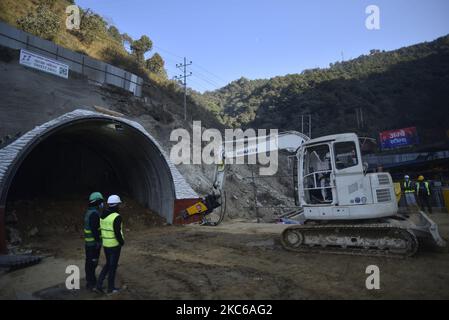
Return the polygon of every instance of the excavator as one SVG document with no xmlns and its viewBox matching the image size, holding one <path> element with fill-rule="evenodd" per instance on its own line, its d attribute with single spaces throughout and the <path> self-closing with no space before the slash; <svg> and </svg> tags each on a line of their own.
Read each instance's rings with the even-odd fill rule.
<svg viewBox="0 0 449 320">
<path fill-rule="evenodd" d="M 222 151 L 222 160 L 216 167 L 212 193 L 186 210 L 185 216 L 202 215 L 204 225 L 215 226 L 222 222 L 226 209 L 226 198 L 224 187 L 227 160 L 267 152 L 283 150 L 294 154 L 293 178 L 296 209 L 288 216 L 296 223 L 287 227 L 281 234 L 281 244 L 287 250 L 297 252 L 310 252 L 392 257 L 403 257 L 412 256 L 416 253 L 421 242 L 429 241 L 440 247 L 445 247 L 446 243 L 439 234 L 437 224 L 423 212 L 417 209 L 413 212 L 399 212 L 391 175 L 386 172 L 368 173 L 368 165 L 363 162 L 359 138 L 353 133 L 331 135 L 312 139 L 301 133 L 292 131 L 267 136 L 259 143 L 252 138 L 245 138 L 242 149 L 226 152 L 225 144 L 233 142 L 225 142 Z M 212 221 L 207 217 L 219 207 L 219 211 L 217 221 Z"/>
</svg>

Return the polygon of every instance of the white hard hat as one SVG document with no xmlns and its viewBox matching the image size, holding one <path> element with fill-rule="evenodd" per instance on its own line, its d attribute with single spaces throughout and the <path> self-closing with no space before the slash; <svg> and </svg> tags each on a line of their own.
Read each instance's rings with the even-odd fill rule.
<svg viewBox="0 0 449 320">
<path fill-rule="evenodd" d="M 117 205 L 121 203 L 122 203 L 122 202 L 119 196 L 117 195 L 112 195 L 108 197 L 107 204 L 113 206 Z"/>
<path fill-rule="evenodd" d="M 409 179 L 410 177 L 407 175 L 404 176 L 405 179 Z"/>
</svg>

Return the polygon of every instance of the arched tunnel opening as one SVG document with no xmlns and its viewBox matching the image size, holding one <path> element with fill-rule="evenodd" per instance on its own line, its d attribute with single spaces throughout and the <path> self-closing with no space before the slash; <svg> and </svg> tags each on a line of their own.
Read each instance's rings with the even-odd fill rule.
<svg viewBox="0 0 449 320">
<path fill-rule="evenodd" d="M 8 200 L 25 199 L 38 196 L 43 196 L 60 198 L 69 195 L 85 195 L 99 190 L 107 194 L 125 194 L 132 197 L 142 205 L 150 208 L 163 215 L 170 211 L 170 204 L 174 199 L 174 189 L 171 175 L 161 156 L 159 149 L 137 130 L 121 123 L 102 120 L 85 120 L 69 124 L 58 130 L 47 135 L 29 153 L 16 171 L 8 193 Z"/>
<path fill-rule="evenodd" d="M 125 123 L 108 119 L 89 118 L 69 122 L 52 129 L 35 139 L 31 145 L 21 152 L 9 170 L 7 180 L 3 182 L 1 200 L 6 206 L 6 221 L 11 213 L 26 211 L 25 215 L 17 217 L 17 222 L 23 229 L 31 216 L 33 221 L 46 214 L 50 203 L 57 215 L 53 211 L 51 220 L 60 220 L 64 223 L 78 223 L 76 230 L 82 229 L 82 221 L 89 194 L 95 191 L 101 191 L 105 197 L 112 194 L 117 194 L 123 197 L 128 204 L 128 211 L 137 207 L 150 209 L 153 214 L 158 215 L 167 222 L 172 223 L 176 197 L 175 186 L 170 168 L 159 147 L 141 131 Z M 75 207 L 69 209 L 79 212 L 75 220 L 64 220 L 65 211 L 71 203 Z M 128 203 L 132 203 L 131 209 Z"/>
<path fill-rule="evenodd" d="M 11 184 L 8 197 L 8 202 L 31 199 L 44 196 L 49 198 L 60 199 L 69 196 L 81 196 L 99 190 L 106 194 L 129 194 L 130 184 L 124 177 L 126 173 L 126 165 L 117 159 L 100 140 L 100 136 L 83 136 L 88 133 L 71 128 L 57 133 L 46 139 L 33 149 L 24 161 L 18 170 Z"/>
</svg>

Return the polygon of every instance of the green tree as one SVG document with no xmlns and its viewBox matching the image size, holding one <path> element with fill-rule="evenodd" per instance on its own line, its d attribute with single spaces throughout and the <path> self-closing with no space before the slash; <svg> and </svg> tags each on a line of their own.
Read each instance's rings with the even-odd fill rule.
<svg viewBox="0 0 449 320">
<path fill-rule="evenodd" d="M 144 35 L 138 40 L 133 41 L 131 44 L 131 48 L 132 52 L 136 59 L 140 64 L 143 64 L 145 60 L 144 59 L 144 54 L 152 49 L 153 45 L 153 44 L 149 37 Z"/>
<path fill-rule="evenodd" d="M 61 24 L 61 20 L 57 14 L 53 13 L 49 6 L 41 4 L 37 8 L 35 12 L 31 12 L 25 16 L 17 20 L 17 24 L 19 28 L 26 32 L 31 33 L 39 37 L 49 40 L 53 40 L 58 35 Z"/>
<path fill-rule="evenodd" d="M 166 72 L 164 68 L 165 64 L 165 63 L 162 57 L 157 53 L 155 53 L 152 57 L 146 60 L 146 66 L 149 71 L 155 74 L 166 77 Z"/>
<path fill-rule="evenodd" d="M 118 29 L 114 26 L 110 26 L 108 30 L 108 34 L 116 41 L 120 43 L 122 43 L 123 42 L 122 37 Z"/>
<path fill-rule="evenodd" d="M 132 44 L 134 40 L 133 40 L 131 36 L 130 37 L 127 33 L 123 33 L 121 36 L 123 44 L 127 44 L 126 43 L 130 45 Z"/>
<path fill-rule="evenodd" d="M 74 32 L 80 39 L 84 43 L 89 45 L 95 40 L 102 37 L 106 34 L 107 30 L 107 24 L 102 17 L 94 13 L 89 9 L 81 12 L 81 20 L 80 29 Z"/>
</svg>

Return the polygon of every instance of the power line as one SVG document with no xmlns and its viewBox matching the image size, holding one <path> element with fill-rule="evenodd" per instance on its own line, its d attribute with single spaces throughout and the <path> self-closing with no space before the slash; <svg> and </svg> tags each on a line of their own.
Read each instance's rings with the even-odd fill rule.
<svg viewBox="0 0 449 320">
<path fill-rule="evenodd" d="M 195 71 L 195 74 L 193 74 L 193 77 L 197 77 L 195 79 L 193 78 L 190 80 L 199 86 L 202 83 L 201 88 L 204 90 L 213 90 L 217 87 L 219 87 L 221 86 L 215 83 L 216 82 L 208 81 L 208 79 L 204 80 L 205 78 L 200 78 L 200 76 L 197 76 Z M 164 67 L 172 74 L 177 74 L 179 70 L 170 64 L 168 64 Z M 171 78 L 175 79 L 177 77 L 175 76 Z M 206 88 L 204 85 L 204 84 L 208 86 Z M 197 81 L 197 79 L 200 80 L 200 81 Z"/>
<path fill-rule="evenodd" d="M 210 91 L 214 91 L 216 88 L 213 86 L 207 83 L 201 81 L 197 81 L 200 79 L 192 78 L 192 81 L 197 84 L 204 88 L 205 90 Z"/>
<path fill-rule="evenodd" d="M 167 61 L 171 62 L 174 66 L 175 65 L 178 63 L 178 60 L 176 60 L 166 57 L 164 57 L 164 60 Z"/>
<path fill-rule="evenodd" d="M 207 80 L 214 84 L 215 86 L 220 87 L 227 85 L 222 83 L 221 83 L 213 79 L 212 79 L 206 75 L 198 71 L 195 71 L 195 72 L 196 75 L 200 75 L 202 78 Z"/>
<path fill-rule="evenodd" d="M 205 75 L 200 72 L 196 71 L 194 76 L 203 81 L 206 82 L 211 85 L 215 87 L 221 87 L 225 86 L 221 84 Z"/>
<path fill-rule="evenodd" d="M 205 75 L 204 74 L 199 72 L 200 71 L 195 71 L 195 75 L 194 75 L 195 77 L 197 73 L 202 76 L 201 80 L 205 81 L 203 82 L 209 81 L 208 83 L 212 84 L 215 87 L 221 87 L 222 85 L 213 80 L 209 78 Z M 177 69 L 174 68 L 171 63 L 165 65 L 165 68 L 173 74 L 175 74 L 177 73 Z M 176 61 L 170 58 L 165 57 L 164 60 L 167 61 L 174 63 L 172 64 L 174 65 L 179 64 Z M 193 68 L 196 65 L 192 65 Z M 198 78 L 200 79 L 199 75 Z M 202 79 L 207 79 L 205 80 Z"/>
<path fill-rule="evenodd" d="M 205 86 L 197 81 L 195 81 L 197 80 L 193 78 L 192 77 L 191 82 L 195 83 L 198 88 L 199 86 L 202 90 L 206 91 L 210 91 L 210 88 L 205 87 Z"/>
<path fill-rule="evenodd" d="M 193 77 L 195 77 L 200 80 L 204 83 L 207 83 L 207 85 L 213 87 L 213 89 L 218 88 L 216 87 L 221 87 L 223 86 L 219 84 L 211 79 L 208 78 L 199 72 L 198 75 L 196 70 L 194 75 L 193 73 Z M 173 74 L 176 74 L 178 70 L 175 70 L 173 66 L 167 65 L 166 68 L 169 71 Z M 199 83 L 197 82 L 196 82 L 194 83 Z"/>
<path fill-rule="evenodd" d="M 200 69 L 215 78 L 215 80 L 209 76 L 203 73 L 196 70 L 195 73 L 201 75 L 201 77 L 199 76 L 195 76 L 199 79 L 213 86 L 214 89 L 225 86 L 228 82 L 222 78 L 212 72 L 208 70 L 203 66 L 199 65 L 196 63 L 191 67 L 195 69 Z M 183 57 L 171 51 L 166 49 L 159 46 L 154 45 L 154 49 L 155 48 L 168 54 L 174 57 L 183 59 Z M 177 63 L 175 61 L 170 58 L 165 57 L 165 60 L 172 61 L 172 62 Z"/>
<path fill-rule="evenodd" d="M 196 77 L 198 79 L 203 81 L 204 82 L 209 83 L 207 84 L 214 86 L 212 87 L 217 88 L 221 86 L 211 81 L 206 78 L 201 77 L 195 74 L 194 77 Z"/>
<path fill-rule="evenodd" d="M 193 67 L 194 68 L 198 68 L 209 74 L 219 80 L 225 83 L 227 83 L 227 81 L 222 78 L 209 70 L 203 66 L 200 65 L 196 63 L 195 64 Z M 173 56 L 174 57 L 183 59 L 183 56 L 177 54 L 171 51 L 166 49 L 159 46 L 154 45 L 154 48 L 165 52 Z"/>
<path fill-rule="evenodd" d="M 184 58 L 184 63 L 178 64 L 177 63 L 176 67 L 182 70 L 184 74 L 177 76 L 173 77 L 180 82 L 184 87 L 184 120 L 187 120 L 187 106 L 186 108 L 187 100 L 186 98 L 187 94 L 187 77 L 191 77 L 192 73 L 191 71 L 188 75 L 187 72 L 187 67 L 193 64 L 191 60 L 188 64 L 185 56 Z"/>
<path fill-rule="evenodd" d="M 213 76 L 219 80 L 225 82 L 223 83 L 227 83 L 227 81 L 213 73 L 209 71 L 205 68 L 200 65 L 196 64 L 195 66 L 199 68 Z"/>
<path fill-rule="evenodd" d="M 182 59 L 183 57 L 170 51 L 165 49 L 158 46 L 154 46 L 154 48 L 158 48 L 157 49 L 165 52 L 177 58 L 181 58 Z"/>
</svg>

